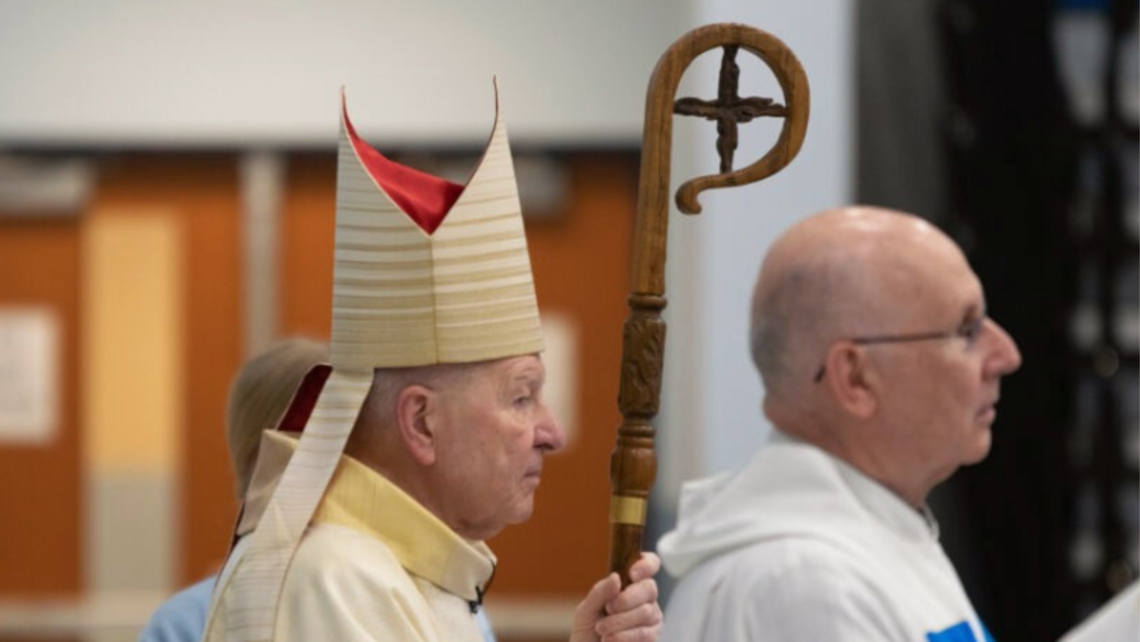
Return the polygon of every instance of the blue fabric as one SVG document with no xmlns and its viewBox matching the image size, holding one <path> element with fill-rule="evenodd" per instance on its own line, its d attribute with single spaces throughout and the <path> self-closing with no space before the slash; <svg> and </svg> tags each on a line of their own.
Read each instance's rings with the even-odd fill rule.
<svg viewBox="0 0 1140 642">
<path fill-rule="evenodd" d="M 199 642 L 202 636 L 211 595 L 217 576 L 212 576 L 187 588 L 171 597 L 157 609 L 139 635 L 139 642 Z M 490 623 L 483 609 L 480 609 L 476 617 L 479 628 L 486 642 L 496 642 Z"/>
<path fill-rule="evenodd" d="M 928 642 L 978 642 L 968 622 L 964 621 L 938 632 L 927 632 L 926 637 Z M 980 625 L 986 642 L 995 642 L 992 636 L 983 624 Z"/>
<path fill-rule="evenodd" d="M 484 638 L 485 642 L 496 642 L 489 620 L 486 615 L 485 609 L 479 609 L 476 617 L 479 628 Z"/>
<path fill-rule="evenodd" d="M 212 590 L 217 576 L 212 576 L 185 589 L 171 597 L 157 609 L 139 635 L 139 642 L 198 642 L 202 636 Z"/>
<path fill-rule="evenodd" d="M 928 642 L 977 642 L 972 630 L 967 622 L 964 621 L 938 632 L 927 632 L 926 637 Z"/>
</svg>

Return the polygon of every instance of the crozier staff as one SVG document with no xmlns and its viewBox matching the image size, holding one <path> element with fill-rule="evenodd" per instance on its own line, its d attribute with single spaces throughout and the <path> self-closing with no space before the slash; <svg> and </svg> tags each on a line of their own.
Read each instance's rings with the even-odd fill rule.
<svg viewBox="0 0 1140 642">
<path fill-rule="evenodd" d="M 631 579 L 626 575 L 640 556 L 649 494 L 656 472 L 653 419 L 658 412 L 665 343 L 665 324 L 660 314 L 665 306 L 664 277 L 673 114 L 700 116 L 717 122 L 721 173 L 688 180 L 676 192 L 677 207 L 686 214 L 701 213 L 697 195 L 705 189 L 743 185 L 763 179 L 781 170 L 796 157 L 806 134 L 810 100 L 807 79 L 796 57 L 779 39 L 760 30 L 740 24 L 714 24 L 693 30 L 674 43 L 661 57 L 650 80 L 646 108 L 635 234 L 633 280 L 629 302 L 631 313 L 624 326 L 619 407 L 623 416 L 611 462 L 612 496 L 610 510 L 611 536 L 610 569 L 621 573 L 626 584 Z M 737 142 L 737 125 L 764 116 L 785 118 L 778 140 L 765 156 L 741 170 L 732 170 Z M 724 48 L 717 99 L 709 101 L 688 97 L 673 102 L 683 73 L 697 56 L 718 46 Z M 760 58 L 774 72 L 788 104 L 776 104 L 772 99 L 738 96 L 739 70 L 735 57 L 741 49 Z"/>
</svg>

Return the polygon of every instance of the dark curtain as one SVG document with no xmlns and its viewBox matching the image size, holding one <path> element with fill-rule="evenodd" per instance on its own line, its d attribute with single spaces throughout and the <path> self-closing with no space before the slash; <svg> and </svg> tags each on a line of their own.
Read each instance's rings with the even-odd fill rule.
<svg viewBox="0 0 1140 642">
<path fill-rule="evenodd" d="M 1114 60 L 1098 83 L 1106 108 L 1094 120 L 1076 121 L 1061 78 L 1054 29 L 1059 11 L 1074 8 L 1051 0 L 996 2 L 989 0 L 865 0 L 859 5 L 858 200 L 906 210 L 931 218 L 960 242 L 986 289 L 990 314 L 1016 338 L 1024 358 L 1022 369 L 1004 381 L 991 454 L 983 464 L 962 470 L 934 494 L 933 503 L 943 523 L 944 544 L 982 618 L 1000 642 L 1054 640 L 1135 577 L 1136 498 L 1125 491 L 1138 485 L 1134 451 L 1136 385 L 1135 327 L 1117 323 L 1120 313 L 1135 309 L 1137 296 L 1120 285 L 1136 282 L 1136 238 L 1124 225 L 1129 202 L 1123 170 L 1128 152 L 1135 158 L 1135 114 L 1120 114 Z M 1136 2 L 1086 2 L 1080 10 L 1105 12 L 1114 28 L 1107 45 L 1111 57 L 1122 33 L 1135 28 Z"/>
</svg>

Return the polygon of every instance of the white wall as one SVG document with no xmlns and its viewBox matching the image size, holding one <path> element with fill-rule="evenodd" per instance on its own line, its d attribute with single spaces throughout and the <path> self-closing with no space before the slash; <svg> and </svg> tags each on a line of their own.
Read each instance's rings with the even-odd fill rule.
<svg viewBox="0 0 1140 642">
<path fill-rule="evenodd" d="M 750 24 L 777 36 L 796 53 L 808 76 L 811 89 L 811 114 L 805 143 L 799 156 L 782 172 L 758 184 L 702 194 L 703 214 L 692 218 L 673 212 L 670 224 L 670 253 L 667 265 L 668 334 L 663 415 L 658 423 L 660 472 L 654 499 L 658 506 L 673 507 L 680 480 L 727 469 L 745 461 L 764 440 L 770 428 L 760 411 L 762 387 L 748 354 L 748 311 L 751 291 L 764 251 L 784 229 L 807 215 L 830 206 L 848 203 L 853 197 L 852 143 L 854 128 L 853 4 L 847 0 L 809 0 L 801 2 L 709 0 L 698 3 L 694 24 L 737 22 Z M 674 187 L 690 177 L 717 171 L 713 124 L 692 122 L 678 125 L 679 140 L 674 151 Z M 742 144 L 736 155 L 736 167 L 742 167 L 763 153 L 774 140 L 779 121 L 773 119 L 762 125 L 742 125 Z M 759 63 L 743 64 L 753 57 L 741 51 L 742 94 L 783 98 L 773 77 Z M 702 95 L 715 94 L 720 53 L 713 52 L 686 85 Z M 764 77 L 762 82 L 744 80 L 749 75 Z"/>
<path fill-rule="evenodd" d="M 92 2 L 66 0 L 0 0 L 0 145 L 225 146 L 310 144 L 328 146 L 336 139 L 338 88 L 344 84 L 361 134 L 384 138 L 386 146 L 406 141 L 477 144 L 487 137 L 493 112 L 492 77 L 498 74 L 513 141 L 544 143 L 636 142 L 640 136 L 643 85 L 659 53 L 685 28 L 686 0 L 577 0 L 573 2 L 404 0 L 257 1 L 253 0 L 103 0 Z"/>
</svg>

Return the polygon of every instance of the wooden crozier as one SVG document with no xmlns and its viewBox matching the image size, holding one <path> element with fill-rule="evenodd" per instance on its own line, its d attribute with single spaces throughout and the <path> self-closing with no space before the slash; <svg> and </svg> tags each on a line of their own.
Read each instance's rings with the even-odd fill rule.
<svg viewBox="0 0 1140 642">
<path fill-rule="evenodd" d="M 672 114 L 701 116 L 717 122 L 720 173 L 688 180 L 676 191 L 676 206 L 687 215 L 701 212 L 696 196 L 705 189 L 743 185 L 764 179 L 780 170 L 796 156 L 805 136 L 809 110 L 809 90 L 805 74 L 793 53 L 776 37 L 754 28 L 736 24 L 713 24 L 693 30 L 674 43 L 660 59 L 650 80 L 647 97 L 636 221 L 632 288 L 629 303 L 631 314 L 624 323 L 619 407 L 623 416 L 611 462 L 612 501 L 610 510 L 611 534 L 610 568 L 621 575 L 623 586 L 629 584 L 628 569 L 640 556 L 649 492 L 657 473 L 652 420 L 658 412 L 664 352 L 665 324 L 659 315 L 665 306 L 664 289 L 672 124 Z M 732 169 L 738 125 L 762 116 L 784 117 L 784 123 L 776 144 L 761 159 L 738 171 Z M 696 56 L 716 47 L 724 48 L 717 99 L 708 101 L 691 98 L 674 99 L 681 76 Z M 786 106 L 767 98 L 743 98 L 738 95 L 739 68 L 734 59 L 741 48 L 757 56 L 772 70 L 783 92 Z"/>
</svg>

